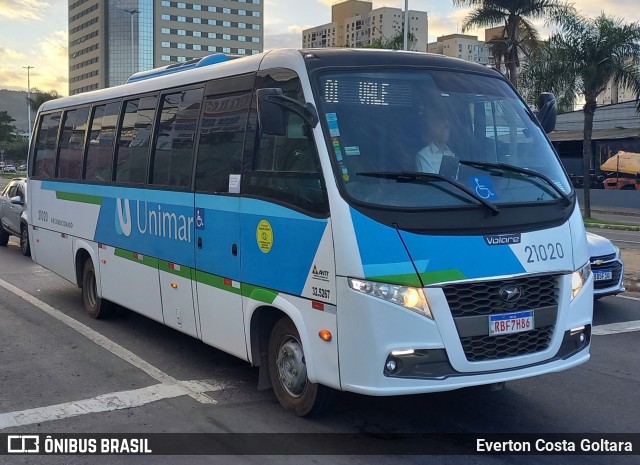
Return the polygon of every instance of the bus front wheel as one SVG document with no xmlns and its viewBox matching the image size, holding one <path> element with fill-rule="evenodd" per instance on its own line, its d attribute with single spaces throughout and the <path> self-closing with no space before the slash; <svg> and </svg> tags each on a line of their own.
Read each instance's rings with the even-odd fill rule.
<svg viewBox="0 0 640 465">
<path fill-rule="evenodd" d="M 102 319 L 107 317 L 110 315 L 112 306 L 110 302 L 98 297 L 97 288 L 97 283 L 94 265 L 91 258 L 88 258 L 85 263 L 83 270 L 82 291 L 82 296 L 85 309 L 89 316 L 95 319 Z"/>
<path fill-rule="evenodd" d="M 304 353 L 299 334 L 293 322 L 288 318 L 282 318 L 273 327 L 269 341 L 269 349 L 268 354 L 270 378 L 276 397 L 283 408 L 302 417 L 314 413 L 319 413 L 328 407 L 332 397 L 333 391 L 328 387 L 318 384 L 312 383 L 308 380 Z"/>
</svg>

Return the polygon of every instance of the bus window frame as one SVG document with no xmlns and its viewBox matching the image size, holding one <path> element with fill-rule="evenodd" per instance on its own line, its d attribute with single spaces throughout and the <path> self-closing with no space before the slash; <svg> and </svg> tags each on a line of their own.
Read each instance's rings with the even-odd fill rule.
<svg viewBox="0 0 640 465">
<path fill-rule="evenodd" d="M 114 174 L 114 164 L 116 145 L 116 140 L 118 136 L 119 127 L 122 108 L 123 98 L 119 98 L 91 103 L 90 116 L 85 139 L 85 147 L 83 155 L 83 159 L 82 176 L 81 181 L 82 183 L 102 185 L 103 184 L 113 184 Z M 117 103 L 119 107 L 117 115 L 118 115 L 116 122 L 114 142 L 113 144 L 111 158 L 112 164 L 109 182 L 90 180 L 86 180 L 86 173 L 88 153 L 90 145 L 88 138 L 89 137 L 95 116 L 95 111 L 97 107 L 106 106 L 113 103 Z"/>
<path fill-rule="evenodd" d="M 150 164 L 157 125 L 158 113 L 158 108 L 160 100 L 160 96 L 163 91 L 169 89 L 164 89 L 143 93 L 126 95 L 121 98 L 121 105 L 117 128 L 112 170 L 111 184 L 109 185 L 122 187 L 143 188 L 150 187 L 149 181 L 150 175 Z M 126 103 L 131 101 L 140 100 L 144 98 L 155 96 L 156 100 L 154 117 L 152 122 L 151 131 L 149 142 L 149 151 L 146 162 L 146 174 L 144 182 L 140 183 L 136 182 L 127 182 L 117 181 L 117 167 L 119 152 L 119 145 L 122 134 L 122 128 L 127 107 Z"/>
</svg>

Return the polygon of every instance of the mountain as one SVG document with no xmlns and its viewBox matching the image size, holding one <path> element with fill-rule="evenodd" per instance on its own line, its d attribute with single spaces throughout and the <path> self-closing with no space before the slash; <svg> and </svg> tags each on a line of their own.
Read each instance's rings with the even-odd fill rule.
<svg viewBox="0 0 640 465">
<path fill-rule="evenodd" d="M 27 95 L 27 91 L 13 91 L 4 89 L 0 89 L 0 112 L 5 111 L 16 121 L 12 123 L 19 132 L 27 131 L 28 124 Z M 35 115 L 32 111 L 32 123 Z"/>
</svg>

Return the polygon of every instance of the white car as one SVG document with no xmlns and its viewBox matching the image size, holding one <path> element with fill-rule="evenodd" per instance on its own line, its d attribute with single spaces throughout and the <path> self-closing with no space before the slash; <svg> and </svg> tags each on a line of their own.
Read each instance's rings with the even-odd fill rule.
<svg viewBox="0 0 640 465">
<path fill-rule="evenodd" d="M 624 267 L 620 257 L 619 249 L 607 238 L 588 232 L 587 237 L 590 255 L 591 268 L 594 276 L 594 298 L 597 299 L 605 296 L 614 295 L 624 292 L 623 279 Z"/>
</svg>

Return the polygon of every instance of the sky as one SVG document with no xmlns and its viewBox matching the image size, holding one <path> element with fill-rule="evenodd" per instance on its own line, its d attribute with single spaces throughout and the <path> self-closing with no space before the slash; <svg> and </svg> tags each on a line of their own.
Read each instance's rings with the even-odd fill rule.
<svg viewBox="0 0 640 465">
<path fill-rule="evenodd" d="M 68 95 L 67 77 L 68 73 L 67 36 L 68 0 L 0 0 L 0 89 L 26 90 L 29 73 L 31 87 L 44 91 L 55 90 L 62 95 Z M 264 50 L 288 47 L 300 48 L 302 39 L 301 30 L 330 22 L 331 6 L 337 0 L 264 0 Z M 435 41 L 438 36 L 459 32 L 464 19 L 471 10 L 453 6 L 453 0 L 409 0 L 409 9 L 429 12 L 429 42 Z M 574 4 L 584 15 L 595 17 L 603 11 L 608 15 L 623 18 L 627 21 L 640 21 L 640 0 L 574 0 Z M 385 6 L 403 8 L 406 0 L 373 0 L 373 9 Z M 469 31 L 468 33 L 482 36 L 481 31 Z M 540 24 L 544 37 L 549 32 Z M 27 66 L 33 66 L 27 74 Z"/>
</svg>

